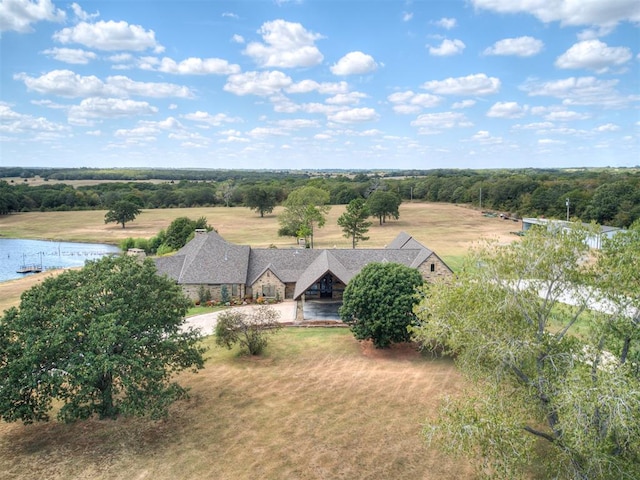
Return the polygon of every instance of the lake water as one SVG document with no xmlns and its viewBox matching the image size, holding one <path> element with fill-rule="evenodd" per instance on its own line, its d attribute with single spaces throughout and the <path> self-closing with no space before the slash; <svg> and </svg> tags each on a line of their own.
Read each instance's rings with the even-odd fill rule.
<svg viewBox="0 0 640 480">
<path fill-rule="evenodd" d="M 109 254 L 116 254 L 120 252 L 118 247 L 111 245 L 48 241 L 15 239 L 0 239 L 0 282 L 23 277 L 26 274 L 16 273 L 23 265 L 33 265 L 42 266 L 42 270 L 83 266 L 86 260 L 95 260 Z"/>
</svg>

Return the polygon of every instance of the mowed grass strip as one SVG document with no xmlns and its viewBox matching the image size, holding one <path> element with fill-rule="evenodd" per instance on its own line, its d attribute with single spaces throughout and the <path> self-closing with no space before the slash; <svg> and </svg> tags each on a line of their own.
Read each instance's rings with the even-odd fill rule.
<svg viewBox="0 0 640 480">
<path fill-rule="evenodd" d="M 195 373 L 183 373 L 178 380 L 191 389 L 191 398 L 173 405 L 170 419 L 163 421 L 121 419 L 114 421 L 91 421 L 68 425 L 54 423 L 25 426 L 18 424 L 0 424 L 0 462 L 3 466 L 3 478 L 18 480 L 38 478 L 57 479 L 239 479 L 448 479 L 471 478 L 472 470 L 465 462 L 448 458 L 425 445 L 421 435 L 421 425 L 427 417 L 433 415 L 445 394 L 457 395 L 463 382 L 450 360 L 425 358 L 413 349 L 402 346 L 386 351 L 373 350 L 368 343 L 358 343 L 347 329 L 287 329 L 273 337 L 264 357 L 250 358 L 214 346 L 213 336 L 204 340 L 211 348 L 205 370 Z"/>
</svg>

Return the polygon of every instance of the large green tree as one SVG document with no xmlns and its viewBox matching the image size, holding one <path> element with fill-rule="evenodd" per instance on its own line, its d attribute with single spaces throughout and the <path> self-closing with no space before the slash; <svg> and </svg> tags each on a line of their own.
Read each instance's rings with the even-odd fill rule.
<svg viewBox="0 0 640 480">
<path fill-rule="evenodd" d="M 532 462 L 541 477 L 567 479 L 636 479 L 640 457 L 640 381 L 637 368 L 623 352 L 638 351 L 638 314 L 640 303 L 640 277 L 637 256 L 640 246 L 637 235 L 605 248 L 596 261 L 584 240 L 594 232 L 575 224 L 571 229 L 529 230 L 523 240 L 509 245 L 489 245 L 474 252 L 453 283 L 437 283 L 426 289 L 417 310 L 419 323 L 414 336 L 429 348 L 442 348 L 453 356 L 468 381 L 466 391 L 454 400 L 449 399 L 425 430 L 428 440 L 451 452 L 473 456 L 483 475 L 492 478 L 529 478 Z"/>
<path fill-rule="evenodd" d="M 141 262 L 132 257 L 105 257 L 89 263 L 81 270 L 70 270 L 44 281 L 23 294 L 19 308 L 8 309 L 0 320 L 0 417 L 6 421 L 22 421 L 26 423 L 48 420 L 54 403 L 60 420 L 68 422 L 93 417 L 114 418 L 121 414 L 156 418 L 165 415 L 169 404 L 186 394 L 186 390 L 172 381 L 173 374 L 187 368 L 202 369 L 204 349 L 200 346 L 198 332 L 184 327 L 185 315 L 190 303 L 176 283 L 158 275 L 151 259 Z"/>
<path fill-rule="evenodd" d="M 122 228 L 125 228 L 125 224 L 134 220 L 142 212 L 137 204 L 127 200 L 121 200 L 114 203 L 105 215 L 105 223 L 118 223 L 122 225 Z"/>
<path fill-rule="evenodd" d="M 356 275 L 350 281 L 344 291 L 343 298 L 343 304 L 340 308 L 339 313 L 342 320 L 349 325 L 356 338 L 360 340 L 371 339 L 376 348 L 386 348 L 392 343 L 408 341 L 411 336 L 407 328 L 414 323 L 416 317 L 413 312 L 413 308 L 417 301 L 416 290 L 423 283 L 423 279 L 417 269 L 394 263 L 371 263 L 366 266 Z"/>
<path fill-rule="evenodd" d="M 193 220 L 187 217 L 179 217 L 171 222 L 165 233 L 164 245 L 165 245 L 172 250 L 177 250 L 183 247 L 193 236 L 196 229 L 203 229 L 209 231 L 213 230 L 213 227 L 209 226 L 205 217 L 201 217 L 197 220 Z"/>
<path fill-rule="evenodd" d="M 247 189 L 244 195 L 244 202 L 247 207 L 259 213 L 262 218 L 265 213 L 271 213 L 277 204 L 277 196 L 276 191 L 272 187 L 259 185 L 255 185 Z"/>
<path fill-rule="evenodd" d="M 310 241 L 311 249 L 313 246 L 314 228 L 322 228 L 326 222 L 326 215 L 331 207 L 328 204 L 330 196 L 327 191 L 315 186 L 308 186 L 296 189 L 291 192 L 284 203 L 285 210 L 279 215 L 280 228 L 278 232 L 280 236 L 291 236 L 304 238 Z"/>
<path fill-rule="evenodd" d="M 355 248 L 357 243 L 361 241 L 365 241 L 370 238 L 366 235 L 372 223 L 366 219 L 369 217 L 369 210 L 363 198 L 357 198 L 350 201 L 344 213 L 337 220 L 338 225 L 342 228 L 344 237 L 352 239 L 352 248 Z"/>
<path fill-rule="evenodd" d="M 386 217 L 391 217 L 395 219 L 399 219 L 399 207 L 401 203 L 401 199 L 400 196 L 393 192 L 381 190 L 376 190 L 367 198 L 367 206 L 371 215 L 378 217 L 380 226 L 381 225 L 386 222 Z"/>
</svg>

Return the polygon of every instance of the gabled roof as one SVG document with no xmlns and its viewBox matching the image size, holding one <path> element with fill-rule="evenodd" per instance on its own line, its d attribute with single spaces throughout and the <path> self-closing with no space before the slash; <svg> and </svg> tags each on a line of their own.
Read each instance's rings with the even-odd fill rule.
<svg viewBox="0 0 640 480">
<path fill-rule="evenodd" d="M 173 256 L 156 259 L 158 271 L 167 275 L 182 284 L 245 284 L 250 286 L 268 270 L 284 283 L 295 283 L 294 298 L 298 298 L 317 281 L 329 272 L 346 284 L 369 263 L 378 262 L 393 262 L 416 268 L 433 255 L 438 256 L 403 231 L 385 249 L 331 249 L 325 250 L 303 249 L 252 249 L 248 246 L 235 245 L 225 241 L 215 232 L 197 233 L 194 238 Z"/>
<path fill-rule="evenodd" d="M 333 251 L 328 250 L 324 250 L 308 267 L 300 276 L 297 281 L 294 293 L 294 298 L 298 298 L 302 294 L 327 273 L 331 273 L 346 285 L 353 276 L 354 272 L 349 270 L 333 255 Z"/>
<path fill-rule="evenodd" d="M 246 280 L 250 250 L 249 246 L 236 245 L 225 241 L 214 231 L 206 233 L 199 233 L 172 257 L 160 257 L 156 262 L 158 269 L 161 273 L 166 273 L 179 283 L 188 284 L 225 284 L 229 283 L 244 284 Z"/>
</svg>

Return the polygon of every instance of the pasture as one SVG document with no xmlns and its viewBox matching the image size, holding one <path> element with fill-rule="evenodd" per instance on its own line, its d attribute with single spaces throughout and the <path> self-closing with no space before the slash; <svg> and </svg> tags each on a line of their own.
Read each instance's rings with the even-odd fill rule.
<svg viewBox="0 0 640 480">
<path fill-rule="evenodd" d="M 414 349 L 398 346 L 387 351 L 373 350 L 369 343 L 358 343 L 347 329 L 299 329 L 289 328 L 274 337 L 263 358 L 247 358 L 215 346 L 211 338 L 204 340 L 210 348 L 206 368 L 199 372 L 182 374 L 178 381 L 190 388 L 190 399 L 175 403 L 167 420 L 121 419 L 114 421 L 91 421 L 68 425 L 55 423 L 30 425 L 0 423 L 0 460 L 3 478 L 15 480 L 80 478 L 87 479 L 255 479 L 450 479 L 469 478 L 473 471 L 465 461 L 448 458 L 425 445 L 421 436 L 422 422 L 434 411 L 445 394 L 455 395 L 461 387 L 461 378 L 450 360 L 424 357 Z"/>
</svg>

